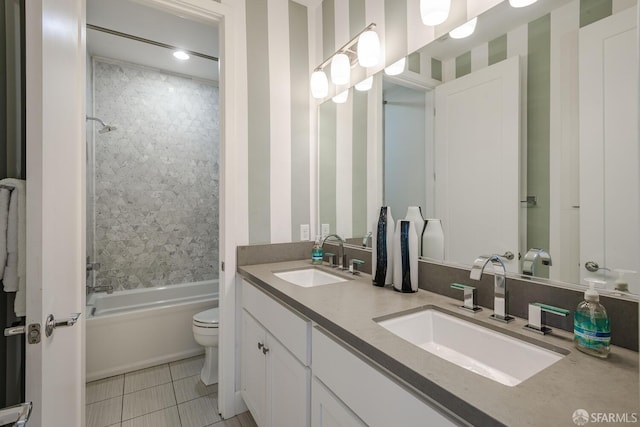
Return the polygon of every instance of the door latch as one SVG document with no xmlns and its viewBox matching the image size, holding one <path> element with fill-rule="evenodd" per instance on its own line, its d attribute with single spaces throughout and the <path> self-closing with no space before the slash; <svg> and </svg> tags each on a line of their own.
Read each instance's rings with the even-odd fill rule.
<svg viewBox="0 0 640 427">
<path fill-rule="evenodd" d="M 54 330 L 59 327 L 66 327 L 73 326 L 77 321 L 81 313 L 72 313 L 70 318 L 66 318 L 59 320 L 55 320 L 54 316 L 51 314 L 47 317 L 45 329 L 45 334 L 48 338 L 53 334 Z"/>
<path fill-rule="evenodd" d="M 6 328 L 4 330 L 4 335 L 5 337 L 23 334 L 27 331 L 26 335 L 27 337 L 27 342 L 30 344 L 36 344 L 40 342 L 41 338 L 41 327 L 39 323 L 33 323 L 26 326 L 18 326 Z"/>
</svg>

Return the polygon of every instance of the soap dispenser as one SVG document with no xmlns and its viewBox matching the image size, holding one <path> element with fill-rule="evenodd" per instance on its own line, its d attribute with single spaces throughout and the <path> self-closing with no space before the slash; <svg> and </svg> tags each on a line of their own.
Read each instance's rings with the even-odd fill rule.
<svg viewBox="0 0 640 427">
<path fill-rule="evenodd" d="M 637 272 L 636 271 L 623 269 L 615 269 L 614 271 L 619 274 L 614 283 L 614 290 L 624 292 L 629 292 L 629 287 L 628 282 L 623 275 L 626 273 L 632 274 Z"/>
<path fill-rule="evenodd" d="M 311 259 L 312 264 L 315 265 L 322 265 L 323 261 L 323 251 L 322 247 L 321 238 L 320 236 L 317 236 L 314 244 L 312 248 Z"/>
<path fill-rule="evenodd" d="M 579 303 L 574 314 L 574 342 L 577 349 L 590 355 L 602 358 L 607 358 L 610 350 L 610 340 L 611 336 L 609 320 L 605 308 L 599 302 L 599 295 L 594 286 L 596 283 L 604 286 L 605 282 L 595 279 L 585 279 L 589 284 L 589 288 L 584 295 L 584 301 Z"/>
</svg>

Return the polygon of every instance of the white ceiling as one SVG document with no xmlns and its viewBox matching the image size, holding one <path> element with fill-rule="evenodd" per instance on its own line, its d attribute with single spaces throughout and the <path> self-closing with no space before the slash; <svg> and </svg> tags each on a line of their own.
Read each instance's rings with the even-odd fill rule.
<svg viewBox="0 0 640 427">
<path fill-rule="evenodd" d="M 219 58 L 218 43 L 218 28 L 214 25 L 185 19 L 144 5 L 131 0 L 87 0 L 87 24 L 109 29 Z M 175 59 L 172 54 L 172 50 L 87 28 L 87 50 L 89 55 L 109 58 L 138 64 L 204 79 L 218 81 L 218 62 L 194 56 L 185 62 Z"/>
</svg>

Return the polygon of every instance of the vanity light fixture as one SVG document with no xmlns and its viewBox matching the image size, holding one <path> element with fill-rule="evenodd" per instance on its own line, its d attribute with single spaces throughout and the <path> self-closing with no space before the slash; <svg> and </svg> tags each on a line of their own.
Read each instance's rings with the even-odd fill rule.
<svg viewBox="0 0 640 427">
<path fill-rule="evenodd" d="M 373 80 L 373 76 L 369 76 L 369 77 L 363 80 L 355 85 L 355 89 L 359 91 L 367 91 L 371 89 L 372 88 Z"/>
<path fill-rule="evenodd" d="M 420 11 L 423 24 L 429 26 L 435 26 L 444 23 L 450 14 L 451 0 L 420 0 Z"/>
<path fill-rule="evenodd" d="M 519 8 L 528 6 L 537 2 L 539 0 L 509 0 L 509 4 L 513 7 L 515 8 Z"/>
<path fill-rule="evenodd" d="M 173 52 L 173 56 L 177 59 L 184 61 L 184 60 L 188 60 L 190 57 L 186 52 L 179 50 Z"/>
<path fill-rule="evenodd" d="M 330 64 L 331 81 L 337 86 L 350 84 L 350 71 L 357 63 L 363 67 L 371 67 L 376 65 L 380 62 L 381 56 L 380 40 L 375 30 L 376 24 L 372 23 L 367 26 L 314 70 L 311 76 L 311 85 L 312 96 L 317 99 L 325 98 L 328 93 L 328 80 L 324 69 Z"/>
<path fill-rule="evenodd" d="M 346 102 L 348 98 L 349 90 L 347 89 L 336 95 L 332 98 L 332 101 L 337 104 L 342 104 Z"/>
<path fill-rule="evenodd" d="M 454 39 L 460 39 L 465 38 L 470 36 L 474 33 L 476 26 L 478 18 L 476 17 L 463 24 L 449 32 L 449 36 Z"/>
<path fill-rule="evenodd" d="M 406 57 L 402 57 L 401 59 L 390 65 L 384 69 L 385 74 L 392 76 L 398 75 L 404 72 L 406 63 Z"/>
</svg>

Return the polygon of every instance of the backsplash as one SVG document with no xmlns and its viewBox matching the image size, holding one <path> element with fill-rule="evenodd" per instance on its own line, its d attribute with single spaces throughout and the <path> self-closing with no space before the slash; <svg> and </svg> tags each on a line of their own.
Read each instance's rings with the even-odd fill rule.
<svg viewBox="0 0 640 427">
<path fill-rule="evenodd" d="M 113 285 L 115 290 L 168 285 L 218 278 L 219 144 L 219 89 L 211 84 L 129 64 L 93 59 L 94 96 L 94 116 L 116 126 L 117 130 L 102 134 L 95 132 L 95 261 L 101 264 L 96 285 Z"/>
</svg>

